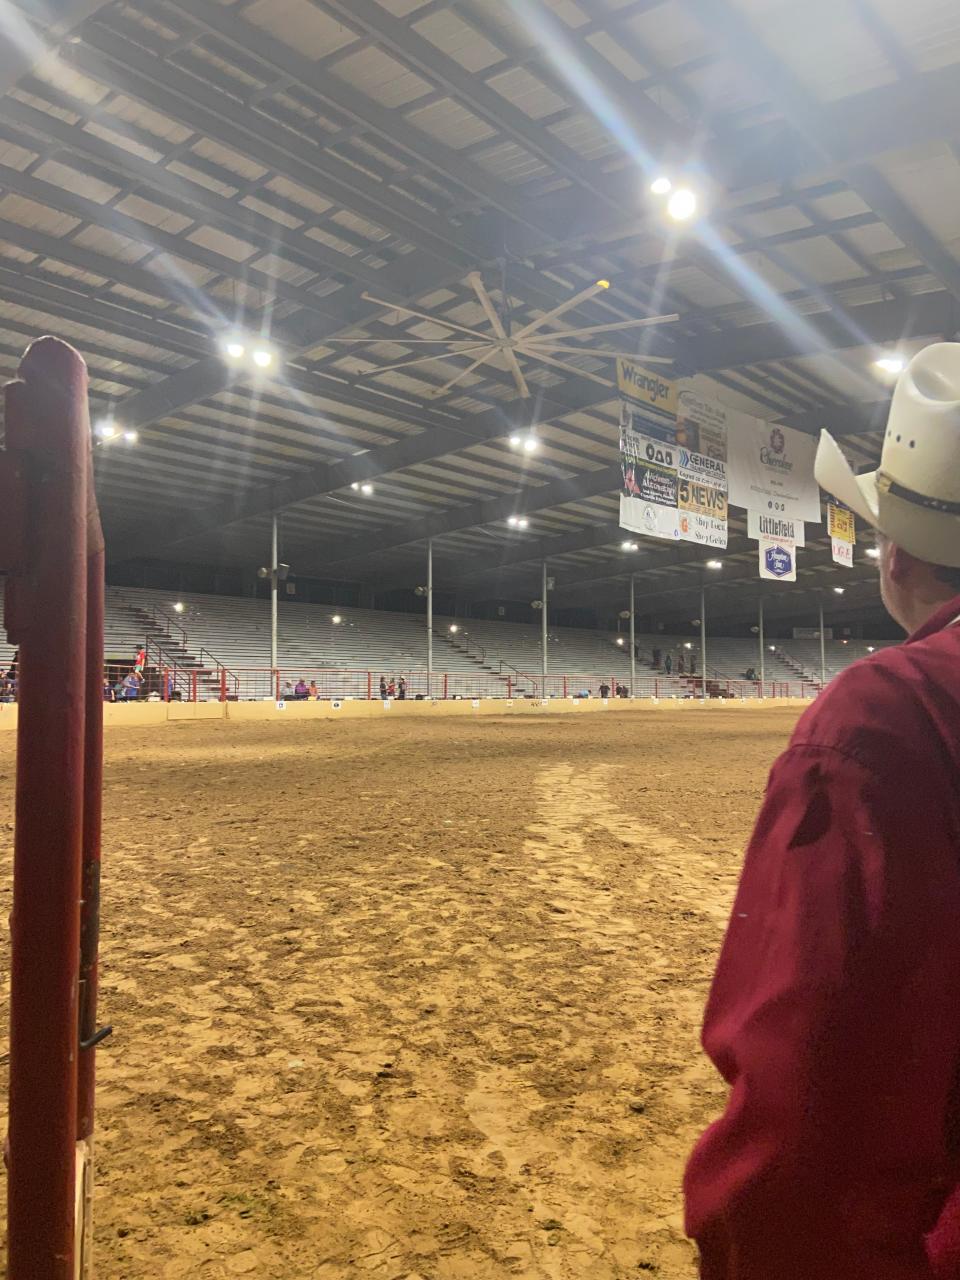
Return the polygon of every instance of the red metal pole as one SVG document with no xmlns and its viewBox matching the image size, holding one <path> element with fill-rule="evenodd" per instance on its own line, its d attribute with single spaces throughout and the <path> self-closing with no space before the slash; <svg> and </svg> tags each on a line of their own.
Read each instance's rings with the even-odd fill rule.
<svg viewBox="0 0 960 1280">
<path fill-rule="evenodd" d="M 372 672 L 368 670 L 367 673 L 367 700 L 372 700 Z"/>
<path fill-rule="evenodd" d="M 225 668 L 221 668 L 220 673 L 220 701 L 224 704 L 227 700 L 227 676 Z"/>
<path fill-rule="evenodd" d="M 446 700 L 448 696 L 448 674 L 444 674 L 443 681 L 443 699 Z"/>
<path fill-rule="evenodd" d="M 191 674 L 191 694 L 190 701 L 196 703 L 198 699 L 198 689 L 197 674 L 194 670 Z"/>
<path fill-rule="evenodd" d="M 26 549 L 19 564 L 4 565 L 12 570 L 5 594 L 5 625 L 11 642 L 19 646 L 19 702 L 11 978 L 8 1217 L 8 1280 L 73 1280 L 75 1272 L 75 1183 L 77 1131 L 92 1122 L 92 1109 L 78 1118 L 78 995 L 81 925 L 81 859 L 84 849 L 92 866 L 98 847 L 99 807 L 90 795 L 91 814 L 84 825 L 84 757 L 94 767 L 99 739 L 95 723 L 85 734 L 85 712 L 91 689 L 93 644 L 87 648 L 89 430 L 86 368 L 77 353 L 56 339 L 43 338 L 31 345 L 20 365 L 20 379 L 6 389 L 6 461 L 22 468 Z M 96 682 L 97 701 L 102 701 L 102 666 Z M 93 1079 L 83 1068 L 85 1095 Z"/>
</svg>

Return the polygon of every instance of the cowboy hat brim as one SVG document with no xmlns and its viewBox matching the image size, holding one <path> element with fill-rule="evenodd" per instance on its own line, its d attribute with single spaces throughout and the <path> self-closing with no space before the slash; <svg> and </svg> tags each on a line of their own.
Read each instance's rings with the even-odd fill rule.
<svg viewBox="0 0 960 1280">
<path fill-rule="evenodd" d="M 815 462 L 815 476 L 820 487 L 853 511 L 874 528 L 879 528 L 879 497 L 876 471 L 856 476 L 835 440 L 827 431 L 822 430 Z"/>
</svg>

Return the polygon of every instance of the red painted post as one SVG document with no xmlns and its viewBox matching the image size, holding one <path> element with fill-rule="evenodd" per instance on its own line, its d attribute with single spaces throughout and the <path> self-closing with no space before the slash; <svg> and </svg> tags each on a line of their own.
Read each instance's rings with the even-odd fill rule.
<svg viewBox="0 0 960 1280">
<path fill-rule="evenodd" d="M 99 801 L 91 794 L 98 783 L 99 718 L 102 714 L 102 659 L 95 676 L 97 712 L 85 716 L 92 694 L 98 637 L 87 639 L 89 583 L 103 563 L 90 517 L 96 509 L 90 487 L 90 445 L 86 368 L 76 352 L 56 339 L 42 338 L 30 346 L 20 365 L 20 379 L 6 388 L 6 475 L 15 474 L 23 504 L 23 530 L 11 529 L 17 513 L 5 504 L 2 516 L 3 567 L 10 570 L 5 597 L 5 625 L 10 642 L 19 646 L 16 810 L 11 973 L 8 1215 L 8 1280 L 73 1280 L 76 1264 L 75 1200 L 78 1134 L 92 1127 L 92 1066 L 79 1066 L 82 858 L 92 874 L 99 852 Z M 85 958 L 90 979 L 91 903 L 87 902 Z M 78 1114 L 78 1071 L 83 1075 L 84 1107 Z M 25 534 L 22 555 L 15 556 L 16 532 Z M 89 605 L 94 623 L 102 594 Z M 92 773 L 85 787 L 84 757 Z"/>
<path fill-rule="evenodd" d="M 372 700 L 372 672 L 368 670 L 367 673 L 367 700 Z"/>
<path fill-rule="evenodd" d="M 512 692 L 512 677 L 507 677 L 507 693 L 508 699 L 512 700 L 513 693 Z"/>
<path fill-rule="evenodd" d="M 220 674 L 220 702 L 224 704 L 227 700 L 227 674 L 225 669 L 221 667 Z"/>
<path fill-rule="evenodd" d="M 448 696 L 448 676 L 445 672 L 443 679 L 443 699 L 446 700 Z"/>
<path fill-rule="evenodd" d="M 162 700 L 165 702 L 169 702 L 169 672 L 167 668 L 161 668 L 162 692 Z"/>
</svg>

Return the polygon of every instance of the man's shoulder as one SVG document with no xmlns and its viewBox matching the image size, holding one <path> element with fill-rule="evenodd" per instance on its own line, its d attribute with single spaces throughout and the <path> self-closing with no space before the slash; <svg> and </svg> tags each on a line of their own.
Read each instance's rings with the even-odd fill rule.
<svg viewBox="0 0 960 1280">
<path fill-rule="evenodd" d="M 924 731 L 927 720 L 922 691 L 922 655 L 910 652 L 913 646 L 895 645 L 859 660 L 835 677 L 801 718 L 792 736 L 791 746 L 817 747 L 839 751 L 871 767 L 879 762 L 890 763 L 908 741 L 912 750 L 929 736 Z"/>
</svg>

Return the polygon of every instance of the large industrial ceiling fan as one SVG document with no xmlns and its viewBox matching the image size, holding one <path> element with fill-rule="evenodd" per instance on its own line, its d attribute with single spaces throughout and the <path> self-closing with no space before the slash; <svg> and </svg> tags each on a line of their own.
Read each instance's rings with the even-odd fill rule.
<svg viewBox="0 0 960 1280">
<path fill-rule="evenodd" d="M 509 315 L 500 313 L 478 270 L 467 275 L 467 281 L 474 291 L 490 326 L 490 333 L 366 294 L 364 299 L 394 311 L 447 329 L 451 336 L 433 339 L 409 338 L 400 334 L 395 338 L 339 338 L 326 341 L 370 346 L 390 342 L 405 345 L 429 345 L 447 350 L 382 366 L 373 372 L 377 373 L 461 357 L 471 361 L 443 385 L 430 391 L 432 397 L 443 395 L 496 356 L 502 355 L 513 377 L 519 396 L 529 398 L 531 394 L 521 361 L 536 361 L 606 386 L 610 385 L 609 379 L 577 367 L 562 357 L 575 355 L 614 359 L 619 356 L 649 363 L 672 363 L 671 358 L 593 346 L 573 345 L 583 339 L 677 321 L 678 314 L 656 315 L 578 328 L 563 328 L 562 316 L 609 289 L 609 281 L 599 280 L 522 327 L 514 328 Z"/>
</svg>

